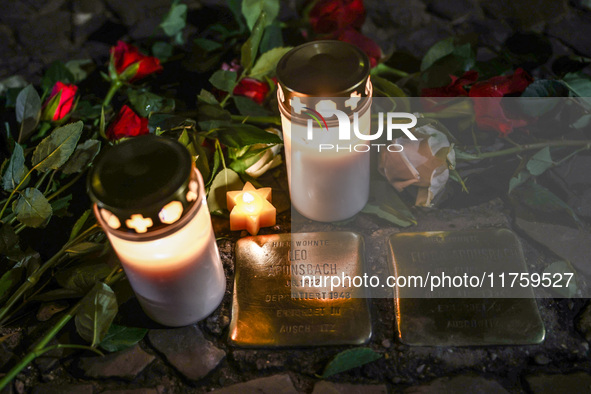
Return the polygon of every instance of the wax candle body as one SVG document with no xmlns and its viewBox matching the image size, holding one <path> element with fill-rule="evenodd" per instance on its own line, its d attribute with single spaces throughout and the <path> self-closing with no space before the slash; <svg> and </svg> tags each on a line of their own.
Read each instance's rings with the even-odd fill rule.
<svg viewBox="0 0 591 394">
<path fill-rule="evenodd" d="M 263 188 L 257 189 L 248 181 L 242 191 L 231 191 L 227 192 L 227 208 L 230 212 L 230 228 L 232 231 L 245 229 L 252 235 L 256 235 L 261 227 L 267 227 L 275 225 L 276 221 L 276 208 L 270 203 L 272 188 Z"/>
<path fill-rule="evenodd" d="M 194 216 L 181 228 L 171 234 L 151 240 L 144 241 L 128 240 L 119 237 L 111 231 L 106 231 L 109 239 L 120 260 L 132 287 L 145 313 L 155 321 L 168 326 L 182 326 L 194 323 L 206 317 L 214 311 L 220 303 L 225 292 L 225 278 L 211 223 L 211 219 L 205 198 L 200 201 L 196 201 L 188 215 Z M 201 175 L 197 172 L 200 188 L 199 196 L 205 196 Z M 103 221 L 95 205 L 95 213 L 99 221 Z M 102 222 L 103 229 L 109 228 Z"/>
<path fill-rule="evenodd" d="M 314 129 L 314 140 L 307 139 L 307 126 L 290 121 L 281 113 L 289 186 L 292 205 L 296 210 L 309 219 L 325 222 L 345 220 L 353 216 L 363 209 L 368 200 L 369 194 L 370 163 L 369 142 L 358 138 L 351 130 L 351 141 L 342 141 L 338 139 L 338 126 L 330 127 L 326 130 Z M 371 116 L 369 110 L 359 116 L 359 126 L 363 133 L 369 133 Z M 325 146 L 333 145 L 335 149 L 320 149 Z M 335 146 L 339 146 L 338 152 Z"/>
</svg>

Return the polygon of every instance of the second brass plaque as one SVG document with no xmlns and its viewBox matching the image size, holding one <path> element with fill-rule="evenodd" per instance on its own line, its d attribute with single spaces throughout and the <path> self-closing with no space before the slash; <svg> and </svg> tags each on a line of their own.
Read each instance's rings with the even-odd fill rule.
<svg viewBox="0 0 591 394">
<path fill-rule="evenodd" d="M 358 234 L 350 232 L 318 232 L 254 236 L 241 239 L 236 244 L 236 266 L 230 334 L 230 343 L 245 347 L 277 347 L 362 344 L 369 340 L 372 332 L 370 315 L 367 300 L 354 293 L 360 289 L 337 288 L 332 290 L 328 287 L 306 285 L 302 283 L 302 274 L 319 278 L 335 275 L 364 275 L 363 238 Z"/>
<path fill-rule="evenodd" d="M 425 290 L 406 287 L 397 289 L 396 308 L 399 337 L 402 342 L 409 345 L 426 346 L 519 345 L 542 343 L 545 336 L 545 330 L 531 288 L 518 289 L 509 294 L 497 286 L 486 290 L 470 289 Z M 398 233 L 390 238 L 391 257 L 396 275 L 408 277 L 446 274 L 458 276 L 471 275 L 479 276 L 494 272 L 495 277 L 501 272 L 527 272 L 521 246 L 515 234 L 508 229 L 489 229 L 483 230 L 427 232 L 423 233 Z M 521 298 L 503 298 L 508 296 Z"/>
</svg>

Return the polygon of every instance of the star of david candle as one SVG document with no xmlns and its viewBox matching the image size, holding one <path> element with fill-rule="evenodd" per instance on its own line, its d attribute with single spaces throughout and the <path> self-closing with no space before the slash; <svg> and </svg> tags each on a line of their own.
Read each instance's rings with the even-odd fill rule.
<svg viewBox="0 0 591 394">
<path fill-rule="evenodd" d="M 194 323 L 206 317 L 215 310 L 223 298 L 226 281 L 208 210 L 202 176 L 193 164 L 190 154 L 182 144 L 170 139 L 150 135 L 132 138 L 109 149 L 99 156 L 88 178 L 88 191 L 94 203 L 93 208 L 98 221 L 106 233 L 112 246 L 119 258 L 131 285 L 145 313 L 157 322 L 169 326 L 182 326 Z"/>
<path fill-rule="evenodd" d="M 372 86 L 369 77 L 370 63 L 365 53 L 355 46 L 341 41 L 314 41 L 295 48 L 283 56 L 277 65 L 278 91 L 278 104 L 281 115 L 289 186 L 292 205 L 298 212 L 310 219 L 325 222 L 344 220 L 353 216 L 363 209 L 369 197 L 370 153 L 369 139 L 359 137 L 370 133 Z"/>
</svg>

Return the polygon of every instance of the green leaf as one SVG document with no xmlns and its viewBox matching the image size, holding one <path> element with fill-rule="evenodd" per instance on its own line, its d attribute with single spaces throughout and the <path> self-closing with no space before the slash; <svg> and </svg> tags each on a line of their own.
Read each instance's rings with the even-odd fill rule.
<svg viewBox="0 0 591 394">
<path fill-rule="evenodd" d="M 20 196 L 18 200 L 13 203 L 13 211 L 19 221 L 27 226 L 36 228 L 44 226 L 52 214 L 52 208 L 45 196 L 36 188 L 27 188 Z"/>
<path fill-rule="evenodd" d="M 324 379 L 338 373 L 352 369 L 380 359 L 382 355 L 369 348 L 364 347 L 360 347 L 343 351 L 336 355 L 328 364 L 325 368 L 321 377 Z"/>
<path fill-rule="evenodd" d="M 172 56 L 174 48 L 172 45 L 166 42 L 160 41 L 158 41 L 153 44 L 151 51 L 152 50 L 153 57 L 154 56 L 161 60 L 166 60 Z"/>
<path fill-rule="evenodd" d="M 275 48 L 282 47 L 284 46 L 284 40 L 283 42 L 281 22 L 276 20 L 265 28 L 260 44 L 260 52 L 265 53 Z"/>
<path fill-rule="evenodd" d="M 237 173 L 230 169 L 225 168 L 215 176 L 211 185 L 207 199 L 207 201 L 210 212 L 218 214 L 223 214 L 223 212 L 227 210 L 227 203 L 226 194 L 228 191 L 239 190 L 243 188 L 243 183 Z"/>
<path fill-rule="evenodd" d="M 49 136 L 42 140 L 36 148 L 33 154 L 32 161 L 33 166 L 40 172 L 44 172 L 50 169 L 57 169 L 63 165 L 74 151 L 83 129 L 83 124 L 81 120 L 77 122 L 65 125 L 54 130 Z"/>
<path fill-rule="evenodd" d="M 236 148 L 240 148 L 261 143 L 266 144 L 279 144 L 283 142 L 277 135 L 268 132 L 255 126 L 246 124 L 235 124 L 228 128 L 223 128 L 218 131 L 218 137 L 223 144 L 229 147 Z"/>
<path fill-rule="evenodd" d="M 582 116 L 577 120 L 570 125 L 572 127 L 576 129 L 581 129 L 587 127 L 591 122 L 591 114 L 586 114 Z"/>
<path fill-rule="evenodd" d="M 421 76 L 422 83 L 422 87 L 437 87 L 444 86 L 451 82 L 450 75 L 460 76 L 466 71 L 473 69 L 476 63 L 476 55 L 470 43 L 466 43 L 461 45 L 456 45 L 451 53 L 437 60 L 426 69 L 423 72 Z"/>
<path fill-rule="evenodd" d="M 78 83 L 84 80 L 95 67 L 95 62 L 91 59 L 76 59 L 78 60 L 73 60 L 66 62 L 65 66 L 70 72 L 74 78 L 74 82 Z"/>
<path fill-rule="evenodd" d="M 231 168 L 238 173 L 245 173 L 246 170 L 254 164 L 264 155 L 266 150 L 272 148 L 268 147 L 270 148 L 253 149 L 252 153 L 249 149 L 246 154 L 244 154 L 232 160 L 230 164 L 230 168 Z"/>
<path fill-rule="evenodd" d="M 150 92 L 134 90 L 129 90 L 128 95 L 130 102 L 139 115 L 143 117 L 149 117 L 151 113 L 160 112 L 166 113 L 174 111 L 175 105 L 175 100 L 170 98 L 166 98 Z"/>
<path fill-rule="evenodd" d="M 162 22 L 159 25 L 163 30 L 169 37 L 174 37 L 184 29 L 186 25 L 187 10 L 187 6 L 188 5 L 176 2 L 173 2 L 169 11 L 164 17 Z"/>
<path fill-rule="evenodd" d="M 100 243 L 90 242 L 82 242 L 66 249 L 66 252 L 72 255 L 88 254 L 96 251 L 102 249 L 104 245 Z"/>
<path fill-rule="evenodd" d="M 544 273 L 550 273 L 552 280 L 552 286 L 550 289 L 562 297 L 571 298 L 576 294 L 577 290 L 576 271 L 568 261 L 556 261 L 544 269 Z M 562 275 L 562 280 L 555 282 L 554 274 L 561 274 L 556 276 L 556 280 Z M 566 285 L 568 281 L 568 287 Z M 571 278 L 569 282 L 569 277 Z M 569 275 L 572 274 L 572 277 Z"/>
<path fill-rule="evenodd" d="M 518 200 L 524 203 L 528 206 L 543 212 L 560 212 L 560 211 L 568 213 L 575 221 L 580 223 L 579 219 L 571 207 L 548 189 L 532 181 L 530 181 L 521 186 L 520 188 L 515 190 L 516 196 Z"/>
<path fill-rule="evenodd" d="M 530 116 L 539 117 L 553 109 L 560 101 L 557 99 L 548 99 L 548 97 L 568 97 L 568 88 L 564 82 L 555 80 L 536 80 L 525 89 L 518 101 L 519 106 L 524 113 Z"/>
<path fill-rule="evenodd" d="M 62 172 L 66 174 L 71 174 L 80 172 L 86 169 L 86 167 L 90 165 L 101 149 L 101 144 L 99 140 L 90 139 L 79 145 L 69 159 L 62 168 Z"/>
<path fill-rule="evenodd" d="M 100 344 L 100 347 L 107 351 L 112 352 L 120 351 L 130 347 L 142 340 L 147 333 L 149 329 L 122 326 L 114 324 L 111 324 L 110 328 Z"/>
<path fill-rule="evenodd" d="M 204 179 L 208 179 L 210 175 L 209 161 L 208 160 L 207 153 L 202 145 L 204 138 L 198 134 L 192 136 L 188 134 L 193 131 L 190 131 L 185 128 L 178 139 L 178 141 L 186 147 L 189 151 L 194 160 L 197 167 L 203 178 Z"/>
<path fill-rule="evenodd" d="M 521 97 L 568 97 L 568 89 L 565 83 L 561 81 L 555 80 L 536 80 L 527 87 L 522 94 Z"/>
<path fill-rule="evenodd" d="M 15 189 L 28 173 L 28 169 L 25 165 L 25 161 L 24 152 L 21 146 L 17 143 L 15 143 L 13 152 L 10 159 L 7 169 L 3 176 L 2 181 L 3 187 L 5 191 L 11 191 Z"/>
<path fill-rule="evenodd" d="M 204 89 L 201 89 L 200 93 L 197 97 L 198 101 L 213 105 L 218 105 L 219 103 L 215 97 L 212 93 Z"/>
<path fill-rule="evenodd" d="M 81 298 L 87 293 L 68 289 L 61 289 L 57 289 L 48 291 L 38 295 L 31 298 L 31 300 L 45 302 L 53 301 L 58 300 L 76 298 Z"/>
<path fill-rule="evenodd" d="M 233 98 L 237 108 L 241 115 L 248 116 L 268 116 L 272 115 L 272 112 L 266 109 L 249 98 L 242 96 L 234 96 Z"/>
<path fill-rule="evenodd" d="M 256 62 L 249 74 L 250 77 L 259 79 L 267 75 L 271 76 L 275 73 L 275 69 L 279 60 L 288 52 L 293 48 L 291 47 L 279 47 L 270 50 L 262 54 Z"/>
<path fill-rule="evenodd" d="M 226 0 L 226 4 L 234 16 L 235 20 L 239 26 L 239 29 L 241 33 L 245 29 L 245 25 L 244 20 L 241 9 L 242 4 L 242 0 Z"/>
<path fill-rule="evenodd" d="M 522 184 L 529 179 L 530 179 L 530 173 L 527 171 L 520 171 L 517 175 L 512 177 L 510 180 L 508 193 L 510 193 L 518 186 Z"/>
<path fill-rule="evenodd" d="M 527 163 L 526 168 L 532 175 L 537 176 L 542 174 L 554 164 L 551 158 L 550 149 L 549 147 L 545 147 L 535 154 Z"/>
<path fill-rule="evenodd" d="M 216 41 L 211 40 L 204 38 L 196 38 L 195 40 L 194 38 L 194 43 L 207 53 L 215 51 L 220 49 L 224 47 L 223 46 L 222 44 Z"/>
<path fill-rule="evenodd" d="M 91 263 L 93 262 L 74 266 L 65 270 L 61 270 L 56 273 L 55 277 L 59 285 L 66 289 L 73 290 L 80 292 L 88 292 L 95 286 L 97 282 L 107 277 L 110 273 L 112 269 L 106 263 Z"/>
<path fill-rule="evenodd" d="M 569 73 L 564 76 L 563 81 L 574 95 L 580 97 L 584 101 L 591 107 L 591 78 L 582 72 L 578 72 L 576 73 Z"/>
<path fill-rule="evenodd" d="M 453 37 L 449 37 L 438 42 L 431 47 L 424 56 L 422 60 L 420 70 L 423 71 L 427 69 L 433 65 L 437 61 L 452 53 L 455 48 L 454 39 Z"/>
<path fill-rule="evenodd" d="M 70 241 L 74 239 L 81 231 L 88 218 L 91 213 L 91 209 L 88 209 L 78 218 L 71 231 L 68 241 Z"/>
<path fill-rule="evenodd" d="M 387 97 L 407 97 L 404 91 L 394 83 L 388 80 L 377 75 L 372 75 L 371 78 L 373 84 L 379 88 L 382 92 L 386 94 Z"/>
<path fill-rule="evenodd" d="M 200 128 L 202 124 L 206 124 L 206 120 L 225 121 L 222 123 L 229 123 L 231 120 L 231 113 L 223 108 L 218 104 L 214 105 L 206 104 L 201 104 L 198 108 L 199 118 L 204 120 L 199 122 Z M 209 128 L 205 128 L 204 130 L 209 130 Z M 219 121 L 215 123 L 220 123 Z"/>
<path fill-rule="evenodd" d="M 406 227 L 417 224 L 416 220 L 411 212 L 400 198 L 398 194 L 392 186 L 388 182 L 381 180 L 375 180 L 371 182 L 370 198 L 370 202 L 363 208 L 362 212 L 375 215 L 381 218 L 389 221 L 401 227 Z"/>
<path fill-rule="evenodd" d="M 209 190 L 210 185 L 213 181 L 215 176 L 218 172 L 221 162 L 221 158 L 223 153 L 216 147 L 216 148 L 213 155 L 213 161 L 210 180 L 208 181 L 206 185 L 207 189 L 207 193 L 209 194 L 210 188 Z"/>
<path fill-rule="evenodd" d="M 20 252 L 19 247 L 18 249 L 19 239 L 11 225 L 4 223 L 0 226 L 0 255 L 4 255 L 6 256 L 15 252 Z"/>
<path fill-rule="evenodd" d="M 12 294 L 13 289 L 15 289 L 17 285 L 19 285 L 22 277 L 25 270 L 23 267 L 18 267 L 9 270 L 0 277 L 0 302 L 7 298 Z"/>
<path fill-rule="evenodd" d="M 232 92 L 236 83 L 237 73 L 233 71 L 223 70 L 218 70 L 210 77 L 209 81 L 213 86 L 223 91 L 228 92 Z"/>
<path fill-rule="evenodd" d="M 54 61 L 49 67 L 44 75 L 42 79 L 41 86 L 44 92 L 50 91 L 56 82 L 60 81 L 63 83 L 75 83 L 76 79 L 70 70 L 60 61 Z"/>
<path fill-rule="evenodd" d="M 242 13 L 250 30 L 254 30 L 255 25 L 258 20 L 260 15 L 264 12 L 267 14 L 266 19 L 261 27 L 264 28 L 272 23 L 277 17 L 279 13 L 280 5 L 279 0 L 242 0 Z"/>
<path fill-rule="evenodd" d="M 102 105 L 92 105 L 89 101 L 81 100 L 78 103 L 74 112 L 74 116 L 78 118 L 90 119 L 94 119 L 99 117 L 101 114 Z"/>
<path fill-rule="evenodd" d="M 248 73 L 252 67 L 256 59 L 260 43 L 264 30 L 264 26 L 267 16 L 265 12 L 262 12 L 258 18 L 255 25 L 252 29 L 252 32 L 248 40 L 242 45 L 241 50 L 241 57 L 240 62 L 244 69 L 244 72 Z"/>
<path fill-rule="evenodd" d="M 88 292 L 99 281 L 107 277 L 110 273 L 112 269 L 106 263 L 91 263 L 93 262 L 74 266 L 65 270 L 61 270 L 54 275 L 59 285 L 66 289 L 73 290 L 80 292 Z"/>
<path fill-rule="evenodd" d="M 80 308 L 76 314 L 75 319 L 75 323 L 77 331 L 82 338 L 91 343 L 91 347 L 95 347 L 102 341 L 118 311 L 116 296 L 111 288 L 104 283 L 100 282 L 82 299 Z"/>
<path fill-rule="evenodd" d="M 52 208 L 53 214 L 54 216 L 63 217 L 67 216 L 68 214 L 67 208 L 68 209 L 70 202 L 72 198 L 72 194 L 69 194 L 69 195 L 53 201 L 50 204 Z"/>
<path fill-rule="evenodd" d="M 21 125 L 18 141 L 20 143 L 26 140 L 31 133 L 35 130 L 39 121 L 41 113 L 41 100 L 38 93 L 32 85 L 29 85 L 21 90 L 17 97 L 15 106 L 16 118 Z"/>
</svg>

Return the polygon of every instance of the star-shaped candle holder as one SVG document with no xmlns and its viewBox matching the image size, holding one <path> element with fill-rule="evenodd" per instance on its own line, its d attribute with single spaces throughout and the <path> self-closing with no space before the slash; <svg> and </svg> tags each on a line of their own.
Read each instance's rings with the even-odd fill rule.
<svg viewBox="0 0 591 394">
<path fill-rule="evenodd" d="M 276 221 L 276 208 L 270 203 L 271 199 L 271 187 L 257 189 L 248 181 L 242 190 L 227 192 L 227 207 L 230 212 L 230 228 L 232 231 L 245 229 L 252 235 L 256 235 L 261 227 L 267 227 L 275 225 Z"/>
</svg>

